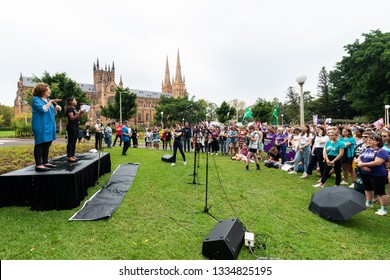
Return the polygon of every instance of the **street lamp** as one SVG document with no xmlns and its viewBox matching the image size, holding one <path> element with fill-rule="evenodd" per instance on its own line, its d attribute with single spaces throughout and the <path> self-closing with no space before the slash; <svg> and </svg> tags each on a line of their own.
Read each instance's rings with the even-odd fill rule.
<svg viewBox="0 0 390 280">
<path fill-rule="evenodd" d="M 283 118 L 284 114 L 281 114 L 282 122 L 282 127 L 283 125 Z"/>
<path fill-rule="evenodd" d="M 162 131 L 164 129 L 163 124 L 163 114 L 164 114 L 162 110 L 161 112 L 161 121 Z"/>
<path fill-rule="evenodd" d="M 300 85 L 300 126 L 302 127 L 304 124 L 304 108 L 303 91 L 303 85 L 305 82 L 307 78 L 307 76 L 302 74 L 296 78 L 297 83 Z"/>
<path fill-rule="evenodd" d="M 121 95 L 122 97 L 122 92 L 120 89 L 119 93 L 120 91 L 120 122 L 122 125 L 122 100 Z"/>
<path fill-rule="evenodd" d="M 182 124 L 184 127 L 184 118 L 182 118 Z"/>
<path fill-rule="evenodd" d="M 390 120 L 389 119 L 389 111 L 390 105 L 385 105 L 386 112 L 385 113 L 385 124 L 388 125 L 389 125 Z"/>
</svg>

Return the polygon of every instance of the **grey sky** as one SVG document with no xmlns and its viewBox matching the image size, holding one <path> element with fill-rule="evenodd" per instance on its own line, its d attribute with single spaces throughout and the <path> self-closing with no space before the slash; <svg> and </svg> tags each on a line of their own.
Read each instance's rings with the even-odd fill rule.
<svg viewBox="0 0 390 280">
<path fill-rule="evenodd" d="M 102 0 L 34 1 L 21 0 L 4 2 L 0 11 L 1 40 L 0 66 L 0 79 L 2 87 L 0 94 L 0 104 L 13 105 L 19 74 L 41 76 L 44 71 L 51 73 L 66 72 L 70 78 L 82 83 L 92 83 L 92 64 L 99 58 L 100 65 L 115 63 L 117 84 L 121 73 L 125 87 L 137 89 L 160 91 L 165 69 L 165 59 L 168 54 L 171 76 L 175 73 L 177 49 L 180 50 L 182 72 L 186 79 L 187 90 L 198 99 L 202 98 L 217 104 L 237 98 L 251 105 L 259 98 L 270 100 L 276 97 L 284 102 L 286 89 L 290 86 L 298 87 L 295 78 L 303 72 L 309 78 L 303 87 L 316 95 L 318 75 L 323 65 L 330 71 L 346 54 L 343 47 L 361 38 L 361 34 L 377 29 L 387 33 L 390 29 L 390 1 L 352 1 L 332 0 L 322 1 L 308 0 L 240 1 L 222 0 L 210 1 L 146 0 L 140 1 Z"/>
</svg>

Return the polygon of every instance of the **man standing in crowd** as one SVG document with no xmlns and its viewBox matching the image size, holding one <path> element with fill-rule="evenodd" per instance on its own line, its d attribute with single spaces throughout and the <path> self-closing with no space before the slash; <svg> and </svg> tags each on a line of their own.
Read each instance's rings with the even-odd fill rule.
<svg viewBox="0 0 390 280">
<path fill-rule="evenodd" d="M 192 135 L 191 126 L 190 128 L 188 122 L 185 122 L 185 127 L 183 128 L 184 144 L 184 152 L 190 152 L 191 150 L 191 139 Z"/>
<path fill-rule="evenodd" d="M 115 130 L 116 128 L 116 136 L 114 140 L 113 147 L 116 145 L 116 142 L 119 137 L 120 141 L 119 146 L 123 145 L 122 144 L 122 123 L 120 122 L 116 125 Z"/>
</svg>

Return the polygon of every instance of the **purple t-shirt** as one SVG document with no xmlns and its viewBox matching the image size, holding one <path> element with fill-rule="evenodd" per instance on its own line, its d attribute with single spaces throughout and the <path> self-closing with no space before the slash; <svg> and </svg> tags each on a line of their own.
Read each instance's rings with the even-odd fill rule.
<svg viewBox="0 0 390 280">
<path fill-rule="evenodd" d="M 275 143 L 278 142 L 276 143 L 280 143 L 284 141 L 284 139 L 287 139 L 288 137 L 287 133 L 283 133 L 281 134 L 277 133 L 275 137 Z M 288 141 L 287 141 L 282 144 L 280 145 L 283 146 L 287 146 Z"/>
<path fill-rule="evenodd" d="M 389 157 L 389 155 L 387 151 L 383 149 L 378 149 L 374 150 L 370 148 L 366 148 L 366 150 L 364 150 L 360 156 L 361 162 L 366 163 L 371 162 L 375 160 L 375 156 L 385 160 L 386 161 Z M 387 176 L 388 174 L 384 164 L 382 164 L 378 166 L 372 166 L 368 168 L 370 168 L 370 172 L 366 171 L 362 168 L 362 173 L 367 175 L 376 176 Z"/>
</svg>

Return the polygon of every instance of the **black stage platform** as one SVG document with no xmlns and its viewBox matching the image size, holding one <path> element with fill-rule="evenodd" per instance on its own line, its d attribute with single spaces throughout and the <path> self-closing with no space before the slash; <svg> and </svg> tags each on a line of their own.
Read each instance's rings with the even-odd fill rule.
<svg viewBox="0 0 390 280">
<path fill-rule="evenodd" d="M 75 163 L 68 163 L 65 156 L 51 160 L 50 163 L 57 165 L 56 168 L 46 172 L 35 172 L 35 166 L 31 166 L 23 169 L 4 174 L 0 176 L 0 207 L 15 205 L 22 206 L 31 206 L 31 210 L 43 211 L 44 210 L 62 210 L 71 209 L 78 207 L 87 194 L 87 189 L 95 184 L 99 176 L 105 173 L 111 172 L 111 163 L 110 154 L 101 152 L 99 165 L 99 153 L 88 153 L 75 155 L 81 160 Z M 100 172 L 97 171 L 100 164 Z"/>
</svg>

